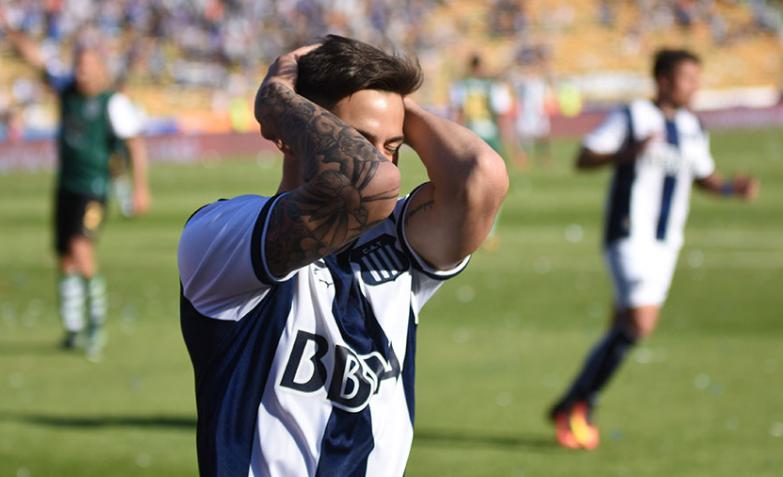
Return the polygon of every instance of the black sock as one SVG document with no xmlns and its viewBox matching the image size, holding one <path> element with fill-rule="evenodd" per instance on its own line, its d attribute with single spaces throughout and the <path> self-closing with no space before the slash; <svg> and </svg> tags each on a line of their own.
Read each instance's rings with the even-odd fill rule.
<svg viewBox="0 0 783 477">
<path fill-rule="evenodd" d="M 582 369 L 575 379 L 565 397 L 558 403 L 557 408 L 568 408 L 578 401 L 587 401 L 591 406 L 595 403 L 598 393 L 607 383 L 622 362 L 627 352 L 636 343 L 636 338 L 628 332 L 618 327 L 609 330 L 604 336 L 594 347 L 588 356 Z"/>
</svg>

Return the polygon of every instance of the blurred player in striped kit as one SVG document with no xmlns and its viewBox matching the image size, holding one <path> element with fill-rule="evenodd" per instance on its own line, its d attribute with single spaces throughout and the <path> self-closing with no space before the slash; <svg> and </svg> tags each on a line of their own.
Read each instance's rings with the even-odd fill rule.
<svg viewBox="0 0 783 477">
<path fill-rule="evenodd" d="M 23 33 L 12 28 L 0 9 L 0 25 L 12 45 L 25 61 L 38 70 L 42 78 L 58 97 L 61 123 L 57 138 L 58 164 L 54 211 L 55 247 L 58 259 L 60 312 L 66 332 L 62 344 L 64 348 L 74 348 L 85 333 L 85 347 L 89 359 L 98 359 L 105 340 L 103 328 L 107 311 L 106 284 L 98 269 L 95 254 L 95 245 L 105 214 L 107 197 L 111 188 L 109 165 L 111 154 L 123 143 L 133 164 L 134 178 L 133 206 L 136 214 L 148 210 L 150 198 L 146 178 L 146 154 L 142 138 L 140 117 L 128 98 L 109 89 L 111 82 L 106 67 L 106 59 L 98 38 L 85 36 L 77 41 L 73 58 L 74 69 L 72 74 L 59 72 L 54 62 L 47 60 L 38 45 Z"/>
<path fill-rule="evenodd" d="M 688 108 L 699 86 L 701 69 L 699 57 L 685 50 L 661 50 L 655 56 L 653 74 L 657 93 L 653 100 L 637 100 L 611 113 L 599 127 L 585 137 L 576 167 L 585 171 L 609 165 L 614 168 L 605 217 L 604 254 L 614 286 L 615 298 L 609 329 L 594 347 L 570 387 L 549 413 L 556 427 L 557 440 L 562 447 L 592 449 L 599 445 L 599 432 L 592 420 L 591 412 L 599 394 L 636 342 L 650 335 L 658 322 L 660 309 L 665 301 L 682 244 L 692 185 L 719 197 L 735 197 L 748 200 L 756 196 L 759 185 L 755 179 L 741 176 L 725 181 L 717 171 L 710 150 L 708 136 L 697 117 Z"/>
</svg>

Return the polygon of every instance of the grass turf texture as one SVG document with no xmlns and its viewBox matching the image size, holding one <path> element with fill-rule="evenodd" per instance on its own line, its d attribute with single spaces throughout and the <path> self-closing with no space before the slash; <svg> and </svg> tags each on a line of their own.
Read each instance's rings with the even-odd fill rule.
<svg viewBox="0 0 783 477">
<path fill-rule="evenodd" d="M 604 441 L 595 453 L 571 453 L 554 446 L 552 432 L 543 417 L 546 408 L 574 374 L 589 347 L 603 330 L 610 303 L 610 287 L 599 253 L 601 211 L 609 172 L 577 176 L 570 166 L 575 142 L 556 141 L 551 164 L 512 174 L 512 186 L 499 223 L 501 246 L 496 252 L 478 251 L 467 272 L 446 285 L 424 310 L 418 334 L 416 434 L 407 475 L 494 476 L 650 476 L 673 475 L 695 476 L 778 475 L 783 467 L 783 294 L 783 134 L 780 130 L 714 134 L 713 149 L 719 166 L 724 172 L 751 171 L 763 179 L 761 199 L 749 206 L 695 194 L 686 242 L 660 328 L 652 339 L 635 350 L 606 395 L 598 414 Z M 0 476 L 183 476 L 196 474 L 193 383 L 191 369 L 179 329 L 175 247 L 183 222 L 195 208 L 216 198 L 273 191 L 279 176 L 279 161 L 238 160 L 189 166 L 159 164 L 151 170 L 155 205 L 150 215 L 130 222 L 113 213 L 105 227 L 98 253 L 110 290 L 110 339 L 103 363 L 89 364 L 80 353 L 63 353 L 55 347 L 62 334 L 55 307 L 55 276 L 50 248 L 51 174 L 16 173 L 0 177 Z M 424 178 L 423 169 L 410 153 L 401 160 L 406 191 Z"/>
</svg>

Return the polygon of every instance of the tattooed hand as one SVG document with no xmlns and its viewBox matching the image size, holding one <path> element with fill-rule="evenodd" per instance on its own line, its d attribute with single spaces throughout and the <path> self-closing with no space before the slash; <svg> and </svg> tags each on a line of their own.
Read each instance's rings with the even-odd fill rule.
<svg viewBox="0 0 783 477">
<path fill-rule="evenodd" d="M 259 110 L 259 98 L 263 89 L 273 83 L 281 85 L 293 91 L 295 88 L 297 73 L 298 59 L 317 48 L 321 45 L 315 44 L 302 47 L 279 57 L 271 64 L 259 90 L 256 100 L 255 111 L 255 116 L 261 127 L 261 133 L 264 138 L 277 142 L 278 138 L 274 131 L 276 125 L 274 121 L 268 121 L 266 125 L 262 123 Z"/>
</svg>

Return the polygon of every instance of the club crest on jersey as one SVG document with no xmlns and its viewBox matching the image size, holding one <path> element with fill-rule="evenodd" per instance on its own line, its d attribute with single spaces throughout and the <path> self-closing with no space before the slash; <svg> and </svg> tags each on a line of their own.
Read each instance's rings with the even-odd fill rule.
<svg viewBox="0 0 783 477">
<path fill-rule="evenodd" d="M 359 264 L 361 268 L 363 281 L 370 285 L 377 285 L 388 282 L 393 281 L 404 272 L 408 270 L 410 265 L 406 256 L 395 247 L 395 238 L 389 234 L 384 234 L 352 250 L 351 255 L 351 261 Z"/>
<path fill-rule="evenodd" d="M 677 147 L 666 143 L 654 143 L 649 147 L 647 152 L 643 156 L 641 160 L 653 166 L 663 170 L 668 175 L 676 175 L 684 168 L 686 164 L 681 152 Z"/>
<path fill-rule="evenodd" d="M 327 394 L 327 398 L 336 406 L 349 412 L 360 412 L 368 405 L 372 395 L 378 392 L 384 379 L 399 378 L 401 367 L 391 344 L 385 356 L 377 351 L 361 356 L 348 347 L 337 344 L 331 344 L 323 336 L 299 330 L 296 336 L 279 386 L 305 393 L 313 393 L 325 387 Z M 327 368 L 327 362 L 332 364 L 331 373 Z"/>
</svg>

